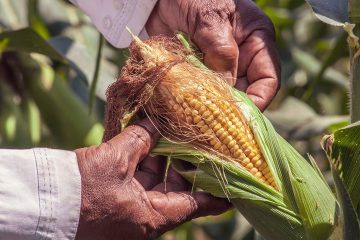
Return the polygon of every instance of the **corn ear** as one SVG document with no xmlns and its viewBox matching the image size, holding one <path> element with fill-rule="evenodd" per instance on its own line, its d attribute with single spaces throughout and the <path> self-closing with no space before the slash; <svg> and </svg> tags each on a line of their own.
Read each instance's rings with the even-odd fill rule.
<svg viewBox="0 0 360 240">
<path fill-rule="evenodd" d="M 326 183 L 314 168 L 281 137 L 275 131 L 271 124 L 253 104 L 246 95 L 233 89 L 234 96 L 238 101 L 238 107 L 246 113 L 264 155 L 272 169 L 278 186 L 278 191 L 257 180 L 247 171 L 229 162 L 225 162 L 219 157 L 195 149 L 190 145 L 181 145 L 170 142 L 163 139 L 153 151 L 153 154 L 172 156 L 172 158 L 187 161 L 198 167 L 195 171 L 182 170 L 181 164 L 176 164 L 177 170 L 188 180 L 196 186 L 219 197 L 229 198 L 236 207 L 265 239 L 326 239 L 330 236 L 338 218 L 337 203 L 334 195 Z"/>
<path fill-rule="evenodd" d="M 270 122 L 257 108 L 245 94 L 227 85 L 220 76 L 207 69 L 194 57 L 193 53 L 170 44 L 162 48 L 162 44 L 172 40 L 167 39 L 151 40 L 148 44 L 136 39 L 133 48 L 135 57 L 128 64 L 137 64 L 124 70 L 123 77 L 133 79 L 131 86 L 135 102 L 135 106 L 125 105 L 120 118 L 141 105 L 150 118 L 159 125 L 164 137 L 153 150 L 151 154 L 171 157 L 177 171 L 196 187 L 200 188 L 218 197 L 228 198 L 265 239 L 329 239 L 338 220 L 338 205 L 335 196 L 319 172 L 280 136 L 276 132 Z M 196 170 L 184 170 L 179 160 L 187 161 L 195 166 Z M 142 80 L 147 84 L 136 84 Z M 168 50 L 168 46 L 176 48 Z"/>
</svg>

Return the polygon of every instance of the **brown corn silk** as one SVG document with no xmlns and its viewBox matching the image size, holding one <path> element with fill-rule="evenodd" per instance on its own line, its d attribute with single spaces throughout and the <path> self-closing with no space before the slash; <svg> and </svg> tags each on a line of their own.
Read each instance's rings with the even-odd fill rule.
<svg viewBox="0 0 360 240">
<path fill-rule="evenodd" d="M 190 53 L 175 39 L 164 37 L 156 37 L 144 43 L 136 39 L 130 47 L 131 54 L 117 81 L 108 89 L 107 96 L 108 100 L 104 141 L 108 140 L 118 134 L 121 128 L 120 123 L 128 113 L 135 112 L 141 109 L 155 122 L 163 136 L 172 141 L 183 143 L 190 143 L 201 149 L 221 156 L 224 160 L 233 162 L 244 168 L 259 180 L 273 187 L 277 188 L 273 177 L 266 161 L 257 143 L 252 130 L 233 97 L 229 87 L 221 76 L 209 70 L 196 67 L 186 58 Z"/>
</svg>

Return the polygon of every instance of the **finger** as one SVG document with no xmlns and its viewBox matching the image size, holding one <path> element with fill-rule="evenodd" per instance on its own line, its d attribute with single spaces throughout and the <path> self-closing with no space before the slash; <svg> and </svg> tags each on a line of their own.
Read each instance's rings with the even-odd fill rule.
<svg viewBox="0 0 360 240">
<path fill-rule="evenodd" d="M 139 170 L 135 172 L 134 178 L 143 186 L 145 190 L 149 190 L 151 189 L 158 184 L 163 181 L 166 164 L 166 159 L 162 157 L 158 156 L 152 157 L 148 156 L 137 166 L 139 166 Z"/>
<path fill-rule="evenodd" d="M 159 137 L 159 134 L 156 128 L 153 124 L 149 119 L 145 119 L 138 122 L 134 125 L 127 127 L 123 132 L 107 142 L 114 150 L 116 155 L 117 155 L 117 159 L 125 159 L 127 166 L 127 173 L 129 176 L 133 176 L 137 165 L 142 160 L 148 155 L 150 151 L 156 143 Z"/>
<path fill-rule="evenodd" d="M 220 20 L 215 20 L 210 24 L 199 24 L 199 27 L 195 31 L 193 38 L 193 40 L 198 47 L 204 55 L 204 62 L 209 68 L 222 74 L 225 78 L 228 83 L 234 86 L 236 81 L 236 76 L 238 64 L 239 51 L 233 34 L 233 30 L 231 25 L 228 19 L 218 19 Z"/>
<path fill-rule="evenodd" d="M 260 30 L 253 33 L 240 48 L 240 52 L 248 53 L 239 60 L 239 66 L 243 66 L 239 70 L 240 76 L 245 74 L 249 85 L 246 90 L 246 92 L 249 96 L 259 108 L 260 110 L 264 110 L 275 96 L 280 86 L 280 66 L 277 54 L 274 40 L 269 35 L 266 31 L 260 31 Z"/>
<path fill-rule="evenodd" d="M 164 182 L 160 183 L 153 188 L 152 191 L 156 191 L 164 193 L 168 192 L 177 191 L 189 191 L 191 188 L 191 184 L 185 180 L 182 176 L 171 167 L 169 168 L 168 174 L 164 180 Z"/>
<path fill-rule="evenodd" d="M 223 213 L 231 208 L 231 204 L 225 199 L 216 198 L 207 193 L 201 192 L 192 193 L 188 192 L 170 192 L 166 194 L 159 193 L 159 192 L 152 191 L 147 193 L 148 197 L 153 208 L 156 211 L 165 219 L 166 223 L 165 222 L 166 228 L 161 230 L 165 231 L 172 228 L 177 225 L 192 219 L 199 217 L 210 215 L 217 215 Z"/>
<path fill-rule="evenodd" d="M 240 56 L 238 62 L 238 80 L 236 86 L 239 90 L 244 90 L 260 109 L 260 110 L 264 110 L 268 105 L 276 94 L 280 86 L 280 65 L 275 43 L 275 32 L 272 24 L 268 17 L 251 1 L 247 0 L 239 0 L 237 3 L 237 8 L 235 34 L 235 38 L 239 46 Z"/>
</svg>

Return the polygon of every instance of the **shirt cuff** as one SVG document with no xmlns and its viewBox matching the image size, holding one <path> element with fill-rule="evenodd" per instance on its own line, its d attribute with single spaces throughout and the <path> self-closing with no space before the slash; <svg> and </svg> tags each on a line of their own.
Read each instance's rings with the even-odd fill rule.
<svg viewBox="0 0 360 240">
<path fill-rule="evenodd" d="M 136 35 L 141 34 L 148 19 L 157 1 L 158 0 L 91 0 L 93 1 L 85 0 L 69 0 L 73 3 L 78 6 L 89 16 L 96 27 L 113 46 L 120 48 L 128 47 L 132 40 L 131 34 L 127 32 L 126 27 L 128 27 Z"/>
<path fill-rule="evenodd" d="M 54 201 L 52 205 L 55 207 L 55 213 L 56 222 L 54 225 L 54 238 L 50 239 L 75 239 L 76 234 L 79 221 L 81 202 L 81 182 L 80 173 L 78 167 L 77 158 L 74 152 L 50 149 L 34 149 L 36 159 L 37 157 L 38 166 L 43 162 L 42 168 L 44 176 L 43 181 L 51 181 L 50 179 L 46 179 L 45 175 L 48 174 L 48 177 L 52 178 L 54 185 L 51 185 L 44 189 L 44 193 L 45 193 L 47 189 L 47 194 L 42 194 L 46 199 L 49 195 L 54 195 L 50 201 Z M 46 161 L 41 161 L 41 159 L 45 157 Z M 41 178 L 41 174 L 39 174 L 39 184 Z M 45 203 L 42 207 L 46 208 Z M 42 172 L 38 169 L 38 173 Z"/>
<path fill-rule="evenodd" d="M 54 150 L 42 148 L 37 149 L 21 150 L 0 150 L 0 233 L 1 239 L 21 240 L 42 239 L 62 239 L 71 240 L 75 238 L 80 214 L 81 198 L 81 181 L 77 163 L 76 154 L 68 151 Z"/>
</svg>

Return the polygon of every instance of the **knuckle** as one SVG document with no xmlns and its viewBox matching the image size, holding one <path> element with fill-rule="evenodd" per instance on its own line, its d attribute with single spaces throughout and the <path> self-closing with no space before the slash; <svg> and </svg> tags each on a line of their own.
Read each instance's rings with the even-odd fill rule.
<svg viewBox="0 0 360 240">
<path fill-rule="evenodd" d="M 234 2 L 229 0 L 225 1 L 210 0 L 208 1 L 194 1 L 190 8 L 193 13 L 188 15 L 190 22 L 194 22 L 194 28 L 211 28 L 224 22 L 229 20 L 229 19 L 235 11 L 235 6 Z"/>
<path fill-rule="evenodd" d="M 130 126 L 129 128 L 128 126 L 127 133 L 128 141 L 131 146 L 141 147 L 145 147 L 146 149 L 150 148 L 150 142 L 149 134 L 146 130 L 141 127 L 137 126 Z"/>
<path fill-rule="evenodd" d="M 223 44 L 225 45 L 219 46 L 213 51 L 216 51 L 217 54 L 222 57 L 226 60 L 231 61 L 237 61 L 239 56 L 239 51 L 237 46 L 231 46 L 227 43 Z"/>
</svg>

